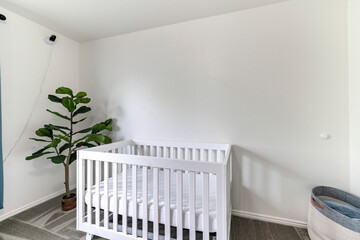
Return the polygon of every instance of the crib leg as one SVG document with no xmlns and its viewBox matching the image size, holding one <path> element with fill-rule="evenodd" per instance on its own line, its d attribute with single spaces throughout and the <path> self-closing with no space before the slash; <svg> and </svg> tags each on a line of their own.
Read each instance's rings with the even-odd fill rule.
<svg viewBox="0 0 360 240">
<path fill-rule="evenodd" d="M 92 240 L 94 236 L 93 234 L 87 233 L 86 238 L 86 240 Z"/>
</svg>

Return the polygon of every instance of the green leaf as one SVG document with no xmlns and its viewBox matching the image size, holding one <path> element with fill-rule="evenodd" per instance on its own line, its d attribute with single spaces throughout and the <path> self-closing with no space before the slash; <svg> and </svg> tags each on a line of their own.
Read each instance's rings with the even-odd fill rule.
<svg viewBox="0 0 360 240">
<path fill-rule="evenodd" d="M 51 143 L 46 146 L 46 147 L 51 148 L 51 147 L 56 148 L 61 141 L 59 138 L 55 138 Z"/>
<path fill-rule="evenodd" d="M 86 92 L 79 92 L 74 96 L 77 98 L 82 98 L 88 95 L 87 94 Z"/>
<path fill-rule="evenodd" d="M 39 154 L 34 155 L 36 154 L 26 157 L 26 160 L 31 160 L 42 156 L 46 154 L 55 153 L 53 152 L 43 152 Z"/>
<path fill-rule="evenodd" d="M 75 99 L 75 101 L 77 104 L 82 103 L 84 103 L 85 104 L 90 102 L 92 100 L 89 98 L 79 98 Z"/>
<path fill-rule="evenodd" d="M 71 130 L 67 127 L 55 125 L 51 125 L 53 126 L 60 129 Z"/>
<path fill-rule="evenodd" d="M 62 118 L 70 121 L 70 118 L 59 113 L 52 111 L 48 109 L 45 111 L 47 111 L 53 114 Z"/>
<path fill-rule="evenodd" d="M 81 122 L 85 120 L 86 119 L 88 118 L 86 117 L 78 121 L 74 121 L 73 124 L 76 124 Z"/>
<path fill-rule="evenodd" d="M 38 155 L 42 153 L 50 147 L 48 147 L 47 146 L 33 153 L 32 156 Z"/>
<path fill-rule="evenodd" d="M 112 125 L 110 124 L 108 124 L 105 129 L 109 131 L 112 131 Z"/>
<path fill-rule="evenodd" d="M 61 139 L 67 142 L 69 142 L 70 141 L 68 137 L 58 134 L 53 136 Z"/>
<path fill-rule="evenodd" d="M 74 141 L 72 144 L 72 146 L 73 146 L 79 142 L 87 138 L 89 135 L 87 135 L 83 137 Z"/>
<path fill-rule="evenodd" d="M 59 148 L 59 153 L 63 153 L 62 152 L 70 147 L 70 144 L 69 143 L 65 143 L 64 145 Z"/>
<path fill-rule="evenodd" d="M 75 152 L 71 154 L 69 162 L 69 165 L 75 161 L 76 161 L 77 157 L 77 156 L 76 152 Z"/>
<path fill-rule="evenodd" d="M 62 99 L 54 95 L 48 95 L 48 99 L 53 102 L 60 103 L 62 102 Z"/>
<path fill-rule="evenodd" d="M 66 156 L 62 155 L 60 155 L 58 156 L 48 157 L 49 160 L 50 158 L 52 162 L 56 164 L 60 164 L 64 162 L 66 160 Z"/>
<path fill-rule="evenodd" d="M 109 131 L 112 131 L 112 124 L 111 126 L 112 119 L 110 118 L 108 119 L 103 122 L 106 126 L 106 128 L 105 129 Z"/>
<path fill-rule="evenodd" d="M 107 144 L 112 143 L 112 139 L 110 137 L 106 136 L 103 137 L 105 137 L 104 144 Z"/>
<path fill-rule="evenodd" d="M 84 142 L 80 142 L 76 144 L 76 148 L 79 148 L 83 146 L 90 147 L 92 147 L 96 146 L 90 143 Z"/>
<path fill-rule="evenodd" d="M 34 138 L 28 138 L 35 141 L 44 142 L 50 142 L 52 141 L 42 139 Z"/>
<path fill-rule="evenodd" d="M 48 125 L 43 125 L 47 128 L 49 128 L 53 130 L 57 130 L 61 129 L 70 130 L 68 127 L 60 126 L 50 124 Z"/>
<path fill-rule="evenodd" d="M 70 98 L 68 97 L 64 97 L 62 100 L 62 104 L 69 112 L 73 112 L 76 108 L 76 102 Z"/>
<path fill-rule="evenodd" d="M 92 127 L 92 134 L 98 133 L 99 132 L 105 129 L 106 127 L 106 125 L 102 123 L 99 123 L 95 125 Z"/>
<path fill-rule="evenodd" d="M 93 135 L 89 135 L 86 140 L 86 142 L 90 142 L 95 141 L 97 143 L 103 143 L 105 141 L 105 137 L 103 135 L 99 134 L 95 134 Z"/>
<path fill-rule="evenodd" d="M 79 114 L 85 113 L 91 111 L 91 108 L 90 107 L 82 106 L 74 112 L 73 116 L 75 116 Z"/>
<path fill-rule="evenodd" d="M 87 128 L 85 129 L 84 129 L 74 133 L 74 135 L 80 133 L 87 133 L 91 131 L 93 129 L 91 128 Z"/>
<path fill-rule="evenodd" d="M 37 136 L 43 137 L 47 137 L 52 138 L 52 131 L 48 129 L 44 128 L 40 128 L 35 132 Z"/>
<path fill-rule="evenodd" d="M 106 125 L 110 124 L 112 122 L 112 118 L 107 119 L 104 123 Z"/>
<path fill-rule="evenodd" d="M 72 97 L 73 97 L 73 93 L 71 89 L 66 87 L 61 87 L 55 90 L 57 91 L 54 91 L 58 94 L 66 94 L 71 96 Z"/>
<path fill-rule="evenodd" d="M 70 135 L 61 129 L 61 128 L 65 128 L 66 129 L 66 127 L 61 127 L 50 124 L 48 125 L 44 125 L 45 128 L 57 131 L 59 131 L 65 135 L 66 136 Z M 69 131 L 70 129 L 67 128 Z"/>
</svg>

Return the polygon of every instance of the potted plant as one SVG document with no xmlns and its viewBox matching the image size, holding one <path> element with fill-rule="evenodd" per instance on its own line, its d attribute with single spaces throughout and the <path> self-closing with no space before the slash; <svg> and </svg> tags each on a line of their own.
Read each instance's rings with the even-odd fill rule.
<svg viewBox="0 0 360 240">
<path fill-rule="evenodd" d="M 32 140 L 45 143 L 46 145 L 39 150 L 35 152 L 30 156 L 26 157 L 26 160 L 32 160 L 48 154 L 47 159 L 50 159 L 53 163 L 63 165 L 65 172 L 65 189 L 66 193 L 62 200 L 62 210 L 66 211 L 76 207 L 76 196 L 74 193 L 70 193 L 69 184 L 69 166 L 76 160 L 77 156 L 76 151 L 81 148 L 87 147 L 91 147 L 102 144 L 102 143 L 107 144 L 112 142 L 111 138 L 102 134 L 103 130 L 112 131 L 111 118 L 87 128 L 80 130 L 75 130 L 76 125 L 84 121 L 87 117 L 80 117 L 80 115 L 90 112 L 91 108 L 84 105 L 89 103 L 91 99 L 87 97 L 87 93 L 81 91 L 74 95 L 72 90 L 69 88 L 61 87 L 54 91 L 62 96 L 48 95 L 48 99 L 53 102 L 61 104 L 66 109 L 67 113 L 63 114 L 47 109 L 48 112 L 57 116 L 67 121 L 66 127 L 53 124 L 47 124 L 35 131 L 37 138 L 29 138 Z"/>
</svg>

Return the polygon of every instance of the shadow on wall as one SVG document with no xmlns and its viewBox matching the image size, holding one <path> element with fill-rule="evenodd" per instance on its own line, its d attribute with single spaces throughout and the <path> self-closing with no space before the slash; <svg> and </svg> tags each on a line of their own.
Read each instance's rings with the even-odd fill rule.
<svg viewBox="0 0 360 240">
<path fill-rule="evenodd" d="M 114 119 L 113 120 L 112 124 L 113 130 L 109 133 L 109 137 L 111 137 L 113 141 L 113 142 L 120 141 L 124 139 L 120 134 L 121 127 L 120 126 L 121 122 L 120 121 L 124 114 L 124 112 L 120 104 L 110 104 L 108 103 L 112 100 L 108 96 L 104 101 L 104 105 L 98 106 L 94 108 L 96 115 L 92 120 L 96 119 L 101 121 L 110 118 Z"/>
<path fill-rule="evenodd" d="M 305 179 L 297 173 L 271 162 L 265 158 L 233 144 L 232 148 L 233 156 L 233 188 L 232 193 L 233 209 L 236 210 L 258 213 L 280 217 L 300 220 L 305 221 L 307 216 L 308 200 L 310 196 L 310 190 L 312 187 L 307 179 Z"/>
</svg>

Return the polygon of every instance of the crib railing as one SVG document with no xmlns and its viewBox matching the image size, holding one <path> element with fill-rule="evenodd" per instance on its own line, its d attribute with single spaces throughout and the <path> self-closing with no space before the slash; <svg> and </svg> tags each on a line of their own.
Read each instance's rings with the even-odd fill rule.
<svg viewBox="0 0 360 240">
<path fill-rule="evenodd" d="M 230 230 L 231 210 L 230 188 L 231 184 L 231 153 L 229 145 L 221 144 L 198 144 L 136 140 L 130 140 L 78 151 L 77 188 L 78 203 L 77 214 L 77 228 L 88 233 L 105 237 L 111 239 L 122 236 L 122 239 L 159 239 L 160 234 L 159 223 L 159 190 L 164 191 L 164 231 L 163 235 L 165 239 L 171 239 L 171 226 L 176 226 L 176 239 L 182 239 L 184 226 L 183 205 L 183 180 L 185 171 L 189 179 L 189 235 L 191 240 L 195 240 L 197 226 L 200 222 L 196 217 L 196 175 L 200 174 L 202 178 L 202 239 L 209 239 L 210 233 L 209 210 L 209 190 L 214 187 L 209 185 L 209 175 L 216 175 L 216 239 L 228 239 Z M 176 173 L 176 205 L 174 211 L 178 211 L 175 219 L 171 216 L 170 195 L 170 172 Z M 149 214 L 148 201 L 148 175 L 152 170 L 153 196 L 153 214 Z M 137 179 L 140 168 L 142 176 L 142 190 L 137 187 Z M 123 211 L 119 213 L 118 187 L 121 187 L 122 197 L 120 202 Z M 163 172 L 164 182 L 163 189 L 160 189 L 159 182 L 160 172 Z M 142 200 L 142 222 L 138 221 L 139 215 L 139 204 Z M 130 190 L 128 184 L 128 174 L 132 171 L 131 178 Z M 100 182 L 103 182 L 103 193 L 100 197 Z M 119 173 L 121 173 L 122 185 L 118 186 Z M 131 210 L 126 198 L 132 198 Z M 105 198 L 105 205 L 101 207 L 101 197 Z M 113 188 L 112 199 L 108 187 Z M 87 190 L 88 199 L 86 204 L 85 194 Z M 94 188 L 94 199 L 91 193 Z M 137 195 L 140 189 L 141 197 Z M 127 195 L 131 189 L 131 196 Z M 152 222 L 152 227 L 148 224 Z"/>
</svg>

